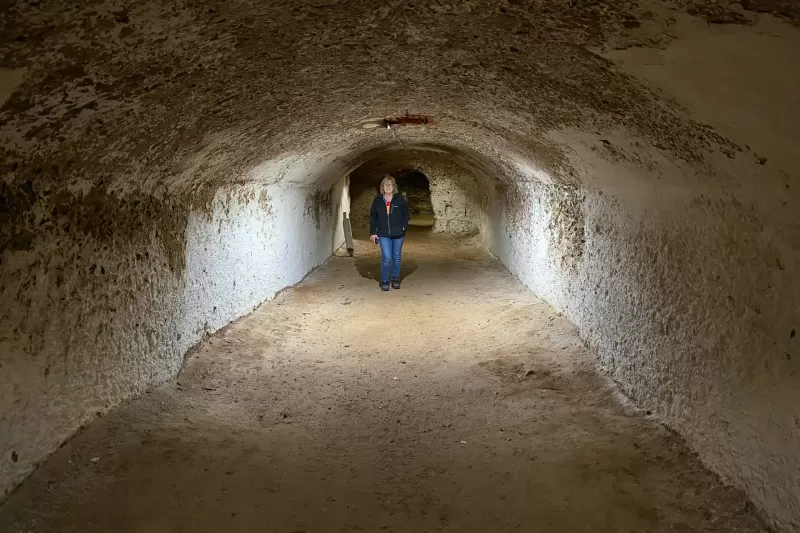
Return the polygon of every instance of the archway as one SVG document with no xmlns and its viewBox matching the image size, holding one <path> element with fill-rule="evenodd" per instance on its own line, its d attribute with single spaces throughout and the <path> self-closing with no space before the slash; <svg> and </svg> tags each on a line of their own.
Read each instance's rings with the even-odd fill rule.
<svg viewBox="0 0 800 533">
<path fill-rule="evenodd" d="M 478 234 L 482 218 L 482 209 L 479 191 L 486 193 L 487 187 L 493 180 L 487 170 L 457 151 L 412 146 L 403 150 L 381 150 L 368 154 L 349 174 L 349 200 L 350 218 L 355 239 L 366 238 L 369 210 L 382 178 L 389 174 L 396 179 L 399 189 L 409 202 L 412 218 L 411 226 L 418 233 L 420 229 L 428 232 L 464 235 Z"/>
</svg>

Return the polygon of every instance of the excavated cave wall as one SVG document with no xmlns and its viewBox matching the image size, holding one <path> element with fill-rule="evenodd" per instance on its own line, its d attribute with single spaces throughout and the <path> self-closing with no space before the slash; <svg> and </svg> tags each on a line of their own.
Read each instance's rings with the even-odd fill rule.
<svg viewBox="0 0 800 533">
<path fill-rule="evenodd" d="M 435 215 L 434 232 L 439 233 L 466 234 L 473 234 L 478 232 L 479 207 L 477 201 L 477 183 L 475 177 L 459 165 L 443 161 L 424 165 L 431 184 L 431 199 Z"/>
<path fill-rule="evenodd" d="M 601 366 L 636 403 L 682 434 L 705 463 L 728 482 L 744 489 L 780 530 L 795 531 L 800 527 L 800 394 L 797 384 L 800 343 L 795 336 L 800 307 L 800 236 L 789 212 L 776 201 L 772 212 L 742 191 L 696 188 L 610 187 L 599 189 L 530 182 L 486 187 L 482 196 L 481 232 L 490 250 L 535 293 L 547 299 L 575 323 L 584 339 L 598 354 Z M 631 172 L 615 168 L 618 175 Z"/>
<path fill-rule="evenodd" d="M 84 196 L 30 187 L 3 191 L 4 234 L 0 270 L 0 361 L 4 383 L 0 391 L 0 447 L 4 454 L 0 463 L 0 494 L 5 494 L 82 425 L 126 399 L 177 375 L 188 349 L 219 328 L 248 313 L 278 291 L 299 281 L 342 244 L 340 215 L 348 206 L 345 180 L 330 189 L 244 185 L 223 187 L 206 201 L 190 207 L 182 200 L 131 194 L 121 199 L 94 189 Z"/>
<path fill-rule="evenodd" d="M 378 137 L 358 124 L 407 111 L 435 116 L 439 124 L 420 141 L 480 145 L 483 155 L 526 154 L 549 168 L 562 164 L 560 151 L 542 140 L 548 132 L 571 126 L 591 133 L 610 123 L 635 130 L 642 146 L 657 146 L 672 156 L 700 160 L 714 147 L 762 154 L 767 169 L 784 160 L 793 203 L 752 206 L 766 186 L 761 175 L 744 176 L 753 190 L 731 197 L 722 178 L 708 173 L 702 179 L 720 186 L 711 193 L 681 184 L 682 174 L 661 177 L 643 170 L 650 188 L 637 198 L 624 187 L 592 186 L 590 171 L 584 189 L 531 183 L 495 191 L 479 188 L 486 209 L 480 226 L 491 248 L 526 284 L 568 314 L 626 392 L 681 431 L 712 468 L 745 489 L 783 531 L 799 531 L 796 471 L 800 400 L 789 382 L 798 375 L 797 336 L 791 337 L 798 311 L 796 226 L 775 217 L 797 206 L 795 94 L 796 50 L 775 44 L 793 39 L 797 29 L 754 25 L 750 37 L 740 34 L 765 11 L 798 26 L 798 9 L 786 0 L 634 2 L 400 2 L 240 2 L 221 8 L 212 2 L 10 2 L 2 14 L 0 89 L 3 186 L 0 235 L 0 371 L 11 378 L 0 394 L 1 490 L 5 491 L 93 413 L 174 374 L 185 350 L 208 329 L 224 323 L 316 263 L 313 244 L 333 248 L 340 234 L 326 231 L 326 193 L 275 190 L 268 207 L 252 200 L 216 198 L 213 209 L 161 196 L 127 194 L 124 201 L 103 191 L 132 187 L 150 191 L 171 184 L 190 190 L 238 181 L 264 163 L 344 154 L 334 139 Z M 689 35 L 683 55 L 669 55 L 663 48 L 680 33 L 685 10 L 741 44 L 732 47 Z M 283 259 L 274 277 L 257 270 L 274 256 L 256 251 L 261 243 Z M 394 143 L 410 143 L 411 132 L 381 130 Z M 228 267 L 249 281 L 234 296 Z M 619 72 L 621 56 L 643 64 L 627 73 Z M 266 231 L 277 226 L 299 230 L 281 237 Z M 46 191 L 53 182 L 72 189 Z M 783 144 L 785 154 L 768 153 Z"/>
</svg>

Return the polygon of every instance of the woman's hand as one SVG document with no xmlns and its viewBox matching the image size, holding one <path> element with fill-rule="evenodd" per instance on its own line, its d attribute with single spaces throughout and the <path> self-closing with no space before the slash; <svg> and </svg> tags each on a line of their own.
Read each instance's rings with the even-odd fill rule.
<svg viewBox="0 0 800 533">
<path fill-rule="evenodd" d="M 377 244 L 378 240 L 378 235 L 376 234 L 372 234 L 374 235 L 370 235 L 370 240 L 375 244 Z"/>
</svg>

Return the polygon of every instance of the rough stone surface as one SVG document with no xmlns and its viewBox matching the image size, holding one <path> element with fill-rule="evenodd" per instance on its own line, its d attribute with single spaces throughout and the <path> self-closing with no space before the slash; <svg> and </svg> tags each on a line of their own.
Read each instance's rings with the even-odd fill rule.
<svg viewBox="0 0 800 533">
<path fill-rule="evenodd" d="M 798 373 L 800 336 L 798 170 L 800 76 L 797 5 L 784 0 L 638 2 L 534 0 L 403 2 L 242 2 L 192 1 L 50 3 L 6 0 L 0 3 L 0 347 L 3 383 L 1 489 L 6 492 L 88 418 L 177 372 L 184 351 L 200 338 L 206 323 L 222 325 L 322 261 L 338 243 L 342 213 L 331 187 L 366 161 L 426 151 L 475 177 L 477 224 L 493 252 L 531 288 L 569 315 L 624 391 L 683 434 L 709 467 L 745 491 L 781 531 L 800 530 Z M 378 119 L 408 112 L 433 116 L 434 125 L 379 128 Z M 266 271 L 253 274 L 267 244 L 274 247 L 275 280 Z M 264 186 L 277 187 L 279 201 L 260 202 Z M 260 286 L 228 290 L 240 277 Z M 229 211 L 219 199 L 231 193 Z"/>
<path fill-rule="evenodd" d="M 0 447 L 3 451 L 0 473 L 2 491 L 8 491 L 77 429 L 121 401 L 173 377 L 182 366 L 184 353 L 207 335 L 248 312 L 281 289 L 295 283 L 330 256 L 343 241 L 334 237 L 334 225 L 341 226 L 337 210 L 346 209 L 347 189 L 341 183 L 328 192 L 281 186 L 226 186 L 208 203 L 207 210 L 184 212 L 177 205 L 171 210 L 150 199 L 115 205 L 116 213 L 95 213 L 109 218 L 94 228 L 95 234 L 84 231 L 80 224 L 89 224 L 89 204 L 76 203 L 77 212 L 54 202 L 41 216 L 60 236 L 34 239 L 5 256 L 0 279 L 0 324 L 4 325 L 0 345 L 3 385 L 0 395 Z M 180 228 L 182 243 L 167 231 Z M 39 219 L 31 225 L 42 227 Z"/>
<path fill-rule="evenodd" d="M 379 266 L 379 250 L 365 239 L 357 242 L 355 259 L 342 254 L 250 315 L 208 338 L 192 355 L 178 378 L 116 410 L 67 443 L 0 507 L 0 532 L 125 533 L 188 531 L 233 531 L 240 532 L 357 531 L 501 533 L 524 531 L 598 533 L 767 533 L 763 520 L 738 489 L 724 486 L 715 475 L 705 470 L 679 437 L 624 401 L 566 319 L 528 291 L 480 246 L 480 239 L 434 234 L 413 227 L 407 237 L 403 289 L 387 294 L 377 290 L 372 275 Z"/>
<path fill-rule="evenodd" d="M 607 372 L 638 405 L 655 413 L 685 436 L 704 461 L 728 481 L 747 488 L 753 500 L 789 532 L 797 527 L 800 460 L 795 444 L 800 436 L 796 392 L 798 345 L 793 334 L 797 326 L 799 232 L 786 230 L 786 211 L 776 210 L 773 216 L 757 216 L 755 208 L 722 191 L 695 193 L 685 190 L 631 196 L 629 190 L 588 191 L 556 185 L 522 184 L 498 188 L 487 195 L 482 231 L 492 252 L 533 291 L 549 300 L 575 323 L 587 343 L 596 350 Z M 517 202 L 533 206 L 532 210 L 514 210 Z"/>
</svg>

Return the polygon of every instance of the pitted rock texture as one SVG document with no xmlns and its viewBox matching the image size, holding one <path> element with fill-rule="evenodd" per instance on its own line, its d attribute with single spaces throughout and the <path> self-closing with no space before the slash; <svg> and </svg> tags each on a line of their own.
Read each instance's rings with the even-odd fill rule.
<svg viewBox="0 0 800 533">
<path fill-rule="evenodd" d="M 489 248 L 520 280 L 569 316 L 623 390 L 685 436 L 689 445 L 725 480 L 745 490 L 779 530 L 800 529 L 799 424 L 798 398 L 800 289 L 799 144 L 798 7 L 787 0 L 710 1 L 507 0 L 240 2 L 190 1 L 53 3 L 7 0 L 0 2 L 0 304 L 0 364 L 13 383 L 2 396 L 3 452 L 0 474 L 6 492 L 91 416 L 174 374 L 191 344 L 299 279 L 342 244 L 341 217 L 349 210 L 346 177 L 362 164 L 382 160 L 406 169 L 424 154 L 447 171 L 427 170 L 438 231 L 479 232 Z M 385 129 L 380 120 L 407 112 L 429 116 L 434 124 Z"/>
<path fill-rule="evenodd" d="M 699 160 L 708 148 L 736 154 L 741 149 L 640 84 L 616 71 L 611 63 L 591 50 L 613 36 L 637 33 L 630 21 L 650 21 L 667 30 L 673 16 L 671 9 L 614 2 L 455 2 L 386 4 L 375 0 L 318 5 L 306 2 L 222 3 L 198 2 L 51 4 L 7 1 L 3 16 L 2 68 L 26 70 L 25 78 L 2 107 L 5 181 L 16 183 L 29 179 L 76 187 L 87 181 L 120 190 L 136 186 L 185 191 L 242 178 L 262 162 L 305 153 L 357 155 L 358 149 L 385 143 L 386 131 L 363 130 L 362 121 L 412 109 L 439 119 L 438 133 L 425 137 L 446 144 L 462 141 L 481 152 L 503 143 L 509 150 L 529 155 L 554 172 L 563 161 L 556 146 L 542 137 L 548 130 L 566 126 L 594 129 L 611 124 L 625 127 L 683 158 Z"/>
<path fill-rule="evenodd" d="M 596 361 L 568 321 L 528 291 L 480 247 L 480 238 L 461 238 L 412 228 L 406 243 L 407 258 L 415 261 L 417 270 L 408 269 L 403 289 L 386 295 L 361 274 L 360 261 L 378 267 L 380 250 L 365 239 L 356 242 L 356 263 L 344 253 L 243 319 L 208 338 L 192 355 L 178 378 L 123 406 L 67 443 L 0 508 L 0 532 L 48 531 L 54 533 L 130 533 L 195 530 L 248 532 L 357 531 L 500 533 L 527 531 L 599 533 L 664 533 L 698 531 L 706 533 L 766 533 L 765 523 L 739 490 L 721 484 L 676 435 L 622 400 L 612 382 L 597 372 Z"/>
<path fill-rule="evenodd" d="M 225 187 L 211 200 L 206 210 L 187 211 L 185 206 L 157 202 L 152 198 L 112 202 L 113 197 L 99 197 L 112 206 L 106 211 L 95 197 L 65 205 L 45 194 L 38 207 L 46 206 L 37 219 L 23 221 L 34 229 L 50 226 L 52 233 L 24 239 L 18 234 L 12 242 L 14 253 L 5 252 L 0 273 L 0 361 L 4 385 L 0 391 L 0 449 L 0 490 L 7 492 L 77 429 L 121 402 L 173 377 L 180 369 L 187 350 L 209 334 L 250 311 L 321 264 L 342 242 L 340 215 L 347 205 L 344 182 L 328 191 L 281 187 Z"/>
<path fill-rule="evenodd" d="M 578 326 L 586 343 L 596 350 L 606 371 L 638 405 L 657 414 L 688 439 L 703 460 L 728 482 L 750 487 L 749 494 L 784 530 L 793 531 L 797 523 L 800 459 L 795 446 L 800 430 L 796 394 L 798 346 L 796 339 L 799 233 L 785 234 L 780 222 L 755 216 L 754 207 L 722 195 L 688 195 L 683 192 L 631 198 L 625 191 L 588 192 L 554 185 L 520 184 L 498 187 L 487 194 L 481 231 L 491 251 L 534 292 L 549 300 Z M 533 208 L 515 210 L 510 206 L 520 202 Z M 764 234 L 784 236 L 765 240 Z"/>
</svg>

